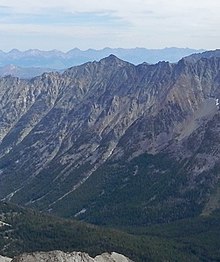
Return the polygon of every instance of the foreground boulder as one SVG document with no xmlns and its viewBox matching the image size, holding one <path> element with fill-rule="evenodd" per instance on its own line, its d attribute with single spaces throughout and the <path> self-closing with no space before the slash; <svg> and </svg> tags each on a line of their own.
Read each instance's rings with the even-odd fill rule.
<svg viewBox="0 0 220 262">
<path fill-rule="evenodd" d="M 87 253 L 79 252 L 66 253 L 61 251 L 51 251 L 49 252 L 42 252 L 26 253 L 16 257 L 11 261 L 13 262 L 64 262 L 132 262 L 131 260 L 120 254 L 113 252 L 111 254 L 107 253 L 104 253 L 95 257 L 96 258 L 91 258 Z M 2 262 L 10 261 L 11 260 L 2 260 Z"/>
<path fill-rule="evenodd" d="M 0 255 L 0 262 L 9 262 L 13 259 L 6 257 L 4 257 Z"/>
</svg>

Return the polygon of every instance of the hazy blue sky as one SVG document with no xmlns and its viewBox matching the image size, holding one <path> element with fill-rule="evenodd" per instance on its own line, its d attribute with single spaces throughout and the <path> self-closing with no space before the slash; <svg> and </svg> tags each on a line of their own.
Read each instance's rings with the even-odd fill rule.
<svg viewBox="0 0 220 262">
<path fill-rule="evenodd" d="M 17 48 L 23 50 L 32 48 L 36 48 L 45 50 L 54 49 L 59 49 L 65 51 L 77 47 L 84 50 L 90 48 L 99 49 L 105 47 L 122 47 L 126 48 L 135 47 L 158 48 L 169 47 L 173 46 L 182 47 L 213 49 L 220 48 L 220 0 L 107 0 L 0 0 L 0 49 L 7 51 L 13 48 Z"/>
</svg>

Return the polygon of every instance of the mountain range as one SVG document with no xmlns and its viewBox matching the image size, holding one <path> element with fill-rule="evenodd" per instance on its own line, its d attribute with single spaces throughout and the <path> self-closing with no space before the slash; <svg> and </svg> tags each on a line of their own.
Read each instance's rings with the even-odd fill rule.
<svg viewBox="0 0 220 262">
<path fill-rule="evenodd" d="M 160 62 L 153 65 L 145 63 L 136 66 L 112 55 L 97 62 L 91 62 L 68 69 L 62 73 L 52 72 L 27 80 L 7 76 L 0 79 L 0 198 L 5 201 L 9 201 L 62 216 L 80 219 L 96 224 L 118 226 L 143 226 L 156 223 L 167 222 L 200 215 L 208 215 L 218 209 L 220 197 L 218 166 L 219 166 L 219 138 L 220 60 L 218 50 L 210 53 L 206 52 L 199 56 L 183 58 L 178 63 Z"/>
<path fill-rule="evenodd" d="M 23 67 L 23 71 L 26 68 L 35 68 L 46 68 L 45 72 L 49 68 L 56 70 L 66 69 L 66 68 L 82 64 L 87 62 L 96 60 L 97 61 L 112 54 L 116 55 L 119 58 L 132 63 L 137 64 L 145 62 L 152 63 L 156 63 L 163 60 L 171 62 L 176 62 L 183 57 L 195 53 L 199 53 L 205 50 L 198 50 L 186 48 L 174 48 L 155 49 L 137 48 L 130 49 L 116 48 L 106 48 L 98 50 L 90 49 L 84 51 L 77 48 L 64 52 L 57 50 L 44 51 L 36 49 L 32 49 L 24 51 L 23 52 L 16 49 L 14 49 L 8 52 L 4 52 L 0 50 L 0 67 L 11 65 L 11 64 L 18 67 Z"/>
<path fill-rule="evenodd" d="M 216 50 L 188 56 L 176 63 L 160 62 L 153 64 L 144 63 L 137 65 L 124 61 L 114 55 L 95 61 L 72 67 L 62 72 L 48 72 L 30 79 L 7 76 L 0 78 L 0 254 L 11 257 L 27 252 L 61 250 L 67 253 L 77 249 L 94 257 L 98 254 L 115 251 L 125 255 L 135 261 L 220 261 L 219 247 L 220 209 L 219 162 L 220 80 L 220 51 Z"/>
<path fill-rule="evenodd" d="M 14 64 L 10 64 L 2 67 L 0 67 L 0 77 L 4 77 L 5 76 L 10 75 L 14 77 L 18 77 L 22 79 L 28 79 L 41 75 L 46 72 L 50 72 L 55 71 L 57 70 L 52 69 L 36 67 L 30 67 L 26 68 L 13 65 Z"/>
</svg>

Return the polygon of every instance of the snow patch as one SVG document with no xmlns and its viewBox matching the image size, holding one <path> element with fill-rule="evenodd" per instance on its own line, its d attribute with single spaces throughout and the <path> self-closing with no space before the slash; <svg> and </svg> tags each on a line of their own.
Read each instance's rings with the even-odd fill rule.
<svg viewBox="0 0 220 262">
<path fill-rule="evenodd" d="M 76 217 L 80 216 L 80 215 L 85 213 L 87 211 L 84 207 L 83 209 L 74 215 L 74 217 Z"/>
<path fill-rule="evenodd" d="M 11 227 L 11 225 L 4 222 L 0 221 L 0 227 L 7 226 Z"/>
</svg>

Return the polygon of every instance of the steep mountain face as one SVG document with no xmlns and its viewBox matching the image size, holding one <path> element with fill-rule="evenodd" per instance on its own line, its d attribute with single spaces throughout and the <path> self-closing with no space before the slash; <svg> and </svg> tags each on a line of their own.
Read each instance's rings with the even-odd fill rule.
<svg viewBox="0 0 220 262">
<path fill-rule="evenodd" d="M 89 256 L 88 254 L 80 252 L 65 253 L 61 251 L 52 251 L 50 252 L 37 252 L 29 254 L 24 254 L 13 259 L 12 262 L 36 262 L 40 261 L 45 262 L 43 261 L 60 262 L 132 262 L 132 261 L 124 256 L 114 252 L 112 254 L 104 253 L 100 255 L 95 257 L 94 259 Z"/>
<path fill-rule="evenodd" d="M 219 191 L 216 186 L 219 180 L 218 171 L 219 157 L 218 148 L 219 134 L 218 130 L 220 89 L 220 61 L 219 57 L 203 58 L 193 61 L 184 58 L 176 64 L 161 62 L 155 65 L 143 64 L 135 66 L 112 55 L 97 62 L 89 63 L 69 69 L 62 74 L 56 73 L 46 73 L 30 80 L 21 80 L 17 78 L 5 77 L 0 80 L 0 198 L 68 216 L 75 216 L 96 223 L 146 224 L 154 222 L 162 222 L 199 214 L 203 212 L 208 213 L 218 208 Z"/>
</svg>

